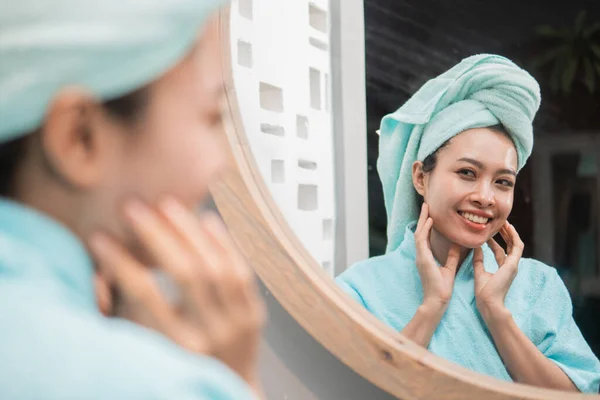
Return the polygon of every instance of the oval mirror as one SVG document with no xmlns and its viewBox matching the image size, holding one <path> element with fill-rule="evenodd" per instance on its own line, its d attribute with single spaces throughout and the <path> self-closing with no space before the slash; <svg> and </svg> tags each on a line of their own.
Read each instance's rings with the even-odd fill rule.
<svg viewBox="0 0 600 400">
<path fill-rule="evenodd" d="M 524 255 L 554 266 L 573 306 L 573 317 L 592 360 L 600 351 L 600 327 L 594 317 L 600 309 L 600 189 L 597 166 L 600 149 L 600 89 L 600 54 L 595 54 L 593 41 L 579 59 L 583 66 L 566 67 L 553 59 L 551 45 L 564 46 L 560 39 L 565 15 L 573 16 L 573 35 L 585 31 L 594 38 L 600 8 L 592 6 L 587 14 L 579 14 L 578 7 L 590 4 L 584 1 L 538 5 L 522 4 L 516 0 L 498 6 L 498 15 L 490 18 L 487 9 L 473 0 L 459 6 L 432 0 L 426 2 L 379 0 L 364 1 L 365 31 L 343 23 L 343 12 L 351 0 L 318 0 L 290 2 L 271 0 L 239 0 L 221 14 L 222 58 L 227 97 L 226 124 L 233 171 L 212 188 L 213 197 L 234 238 L 267 288 L 308 333 L 348 366 L 375 385 L 401 399 L 566 399 L 589 398 L 582 394 L 519 384 L 495 377 L 479 373 L 434 354 L 391 327 L 384 317 L 370 312 L 340 288 L 339 277 L 352 264 L 385 253 L 387 220 L 376 164 L 378 153 L 377 129 L 383 116 L 396 110 L 428 79 L 435 77 L 469 55 L 486 52 L 505 54 L 521 66 L 530 67 L 545 96 L 534 126 L 536 133 L 532 158 L 518 176 L 510 218 L 525 245 Z M 593 374 L 600 374 L 592 364 L 588 387 L 599 386 Z M 364 64 L 346 62 L 364 59 L 363 40 L 366 48 L 366 77 Z M 560 85 L 553 84 L 553 74 L 561 74 Z M 584 75 L 571 74 L 569 67 Z M 571 383 L 577 380 L 564 373 Z"/>
</svg>

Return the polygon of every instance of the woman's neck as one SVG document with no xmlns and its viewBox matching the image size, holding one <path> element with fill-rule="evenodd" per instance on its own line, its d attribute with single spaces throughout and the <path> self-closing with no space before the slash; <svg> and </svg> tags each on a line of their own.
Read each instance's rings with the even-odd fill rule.
<svg viewBox="0 0 600 400">
<path fill-rule="evenodd" d="M 447 258 L 449 250 L 452 244 L 453 243 L 443 235 L 436 230 L 432 228 L 430 239 L 430 243 L 432 252 L 434 257 L 440 265 L 445 265 Z M 460 267 L 467 256 L 470 250 L 470 249 L 461 246 L 460 253 L 460 257 L 458 265 L 457 272 Z"/>
</svg>

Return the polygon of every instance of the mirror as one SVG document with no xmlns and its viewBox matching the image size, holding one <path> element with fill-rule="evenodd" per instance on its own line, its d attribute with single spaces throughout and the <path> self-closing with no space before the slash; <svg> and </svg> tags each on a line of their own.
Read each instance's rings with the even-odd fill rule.
<svg viewBox="0 0 600 400">
<path fill-rule="evenodd" d="M 340 182 L 351 181 L 338 166 L 343 154 L 338 153 L 336 127 L 343 115 L 335 93 L 343 93 L 344 87 L 336 87 L 332 64 L 341 60 L 331 40 L 341 27 L 331 25 L 341 6 L 324 0 L 286 4 L 265 0 L 238 0 L 222 18 L 223 33 L 230 41 L 224 52 L 224 68 L 229 70 L 228 92 L 232 153 L 238 169 L 227 181 L 214 189 L 215 200 L 237 241 L 261 277 L 283 305 L 317 340 L 367 379 L 400 398 L 428 397 L 439 398 L 580 398 L 576 395 L 512 383 L 506 369 L 503 376 L 469 371 L 467 362 L 460 366 L 426 351 L 390 326 L 389 321 L 375 310 L 368 311 L 333 283 L 353 262 L 337 246 L 345 232 L 340 215 Z M 368 182 L 370 237 L 363 245 L 373 258 L 386 252 L 386 214 L 375 164 L 378 154 L 377 130 L 382 117 L 398 108 L 429 79 L 439 75 L 465 57 L 482 52 L 502 54 L 531 70 L 542 88 L 544 101 L 534 123 L 535 145 L 531 159 L 518 175 L 510 219 L 525 245 L 523 255 L 555 267 L 573 306 L 573 318 L 590 350 L 585 355 L 599 357 L 600 332 L 595 316 L 599 308 L 600 284 L 598 229 L 600 220 L 596 155 L 600 154 L 599 115 L 600 71 L 591 79 L 579 65 L 576 74 L 553 62 L 550 53 L 563 25 L 570 30 L 576 22 L 590 32 L 600 18 L 600 8 L 584 1 L 536 4 L 504 3 L 497 10 L 508 24 L 492 24 L 484 8 L 472 1 L 459 6 L 431 0 L 427 2 L 366 0 L 365 7 L 367 129 L 363 138 L 367 144 L 368 164 L 364 166 Z M 589 7 L 585 18 L 578 13 L 583 6 Z M 240 199 L 236 206 L 224 199 L 233 197 Z M 327 324 L 325 328 L 315 327 L 315 319 Z M 600 60 L 591 49 L 591 61 Z M 407 54 L 400 60 L 390 54 Z M 566 14 L 572 23 L 564 25 Z"/>
</svg>

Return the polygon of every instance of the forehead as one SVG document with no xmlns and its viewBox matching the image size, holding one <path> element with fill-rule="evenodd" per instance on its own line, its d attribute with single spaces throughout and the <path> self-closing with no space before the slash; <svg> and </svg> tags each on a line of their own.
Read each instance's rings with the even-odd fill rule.
<svg viewBox="0 0 600 400">
<path fill-rule="evenodd" d="M 489 164 L 495 167 L 516 169 L 518 162 L 516 149 L 512 140 L 505 134 L 486 128 L 468 129 L 454 137 L 446 147 L 439 155 L 439 159 L 449 162 L 455 161 L 461 158 L 470 158 L 475 159 L 485 164 Z"/>
</svg>

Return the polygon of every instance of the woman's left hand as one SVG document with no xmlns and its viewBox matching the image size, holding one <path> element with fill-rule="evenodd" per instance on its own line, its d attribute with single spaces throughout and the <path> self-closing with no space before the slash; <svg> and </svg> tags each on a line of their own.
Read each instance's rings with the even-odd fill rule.
<svg viewBox="0 0 600 400">
<path fill-rule="evenodd" d="M 504 304 L 505 298 L 508 291 L 518 272 L 518 265 L 522 255 L 524 245 L 516 230 L 510 223 L 506 222 L 499 232 L 507 244 L 508 256 L 502 248 L 493 238 L 488 241 L 488 244 L 494 253 L 499 268 L 497 272 L 493 274 L 485 271 L 483 260 L 483 252 L 481 248 L 475 249 L 473 258 L 476 304 L 478 309 L 485 321 L 487 321 L 498 313 L 506 311 Z"/>
</svg>

